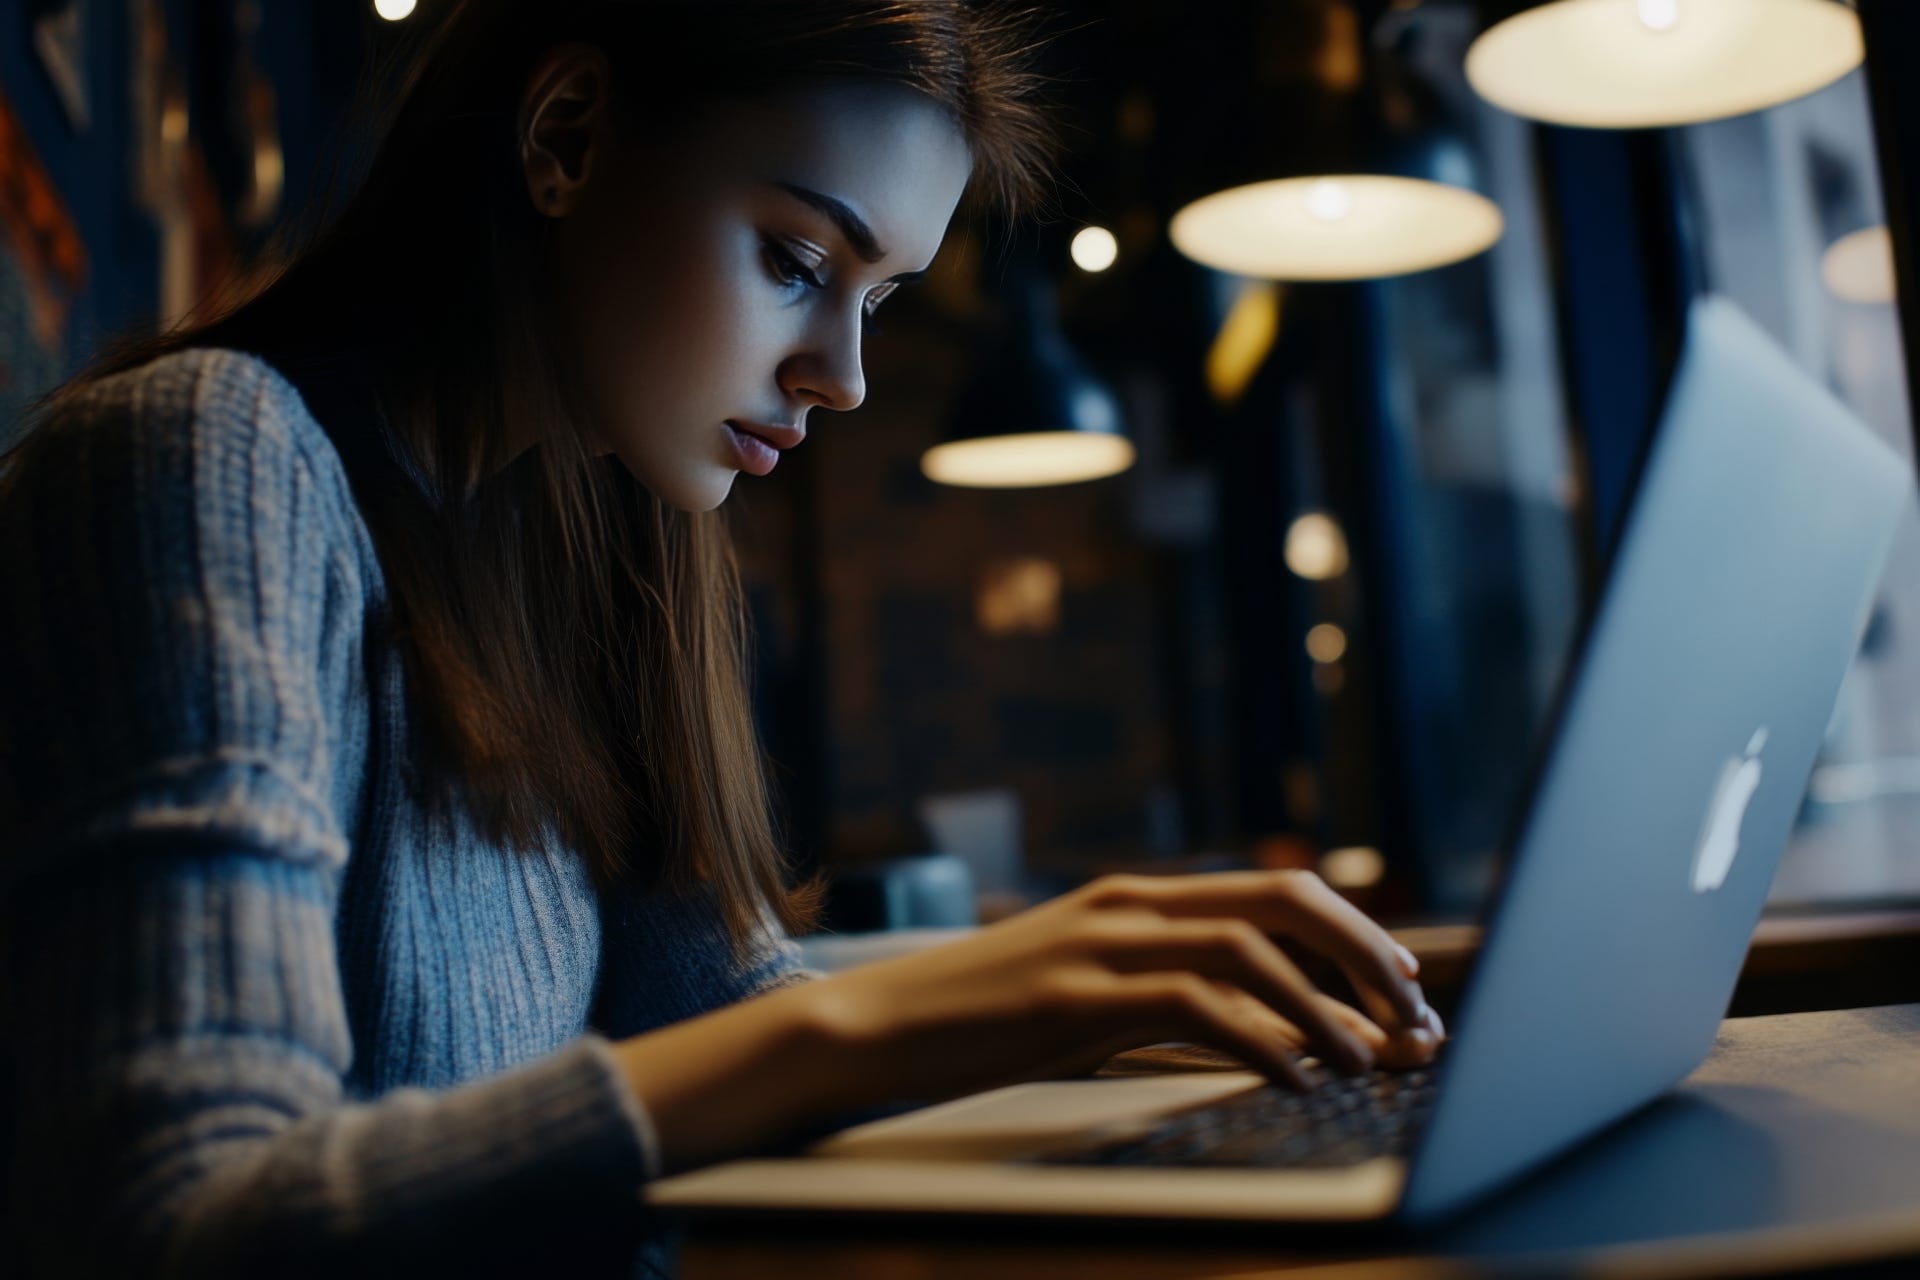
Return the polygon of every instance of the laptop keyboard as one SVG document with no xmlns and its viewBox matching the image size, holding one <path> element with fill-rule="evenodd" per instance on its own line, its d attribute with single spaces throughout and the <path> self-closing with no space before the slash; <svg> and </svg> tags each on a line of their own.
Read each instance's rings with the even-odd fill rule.
<svg viewBox="0 0 1920 1280">
<path fill-rule="evenodd" d="M 1114 1166 L 1257 1167 L 1322 1168 L 1356 1164 L 1375 1157 L 1405 1155 L 1428 1112 L 1434 1092 L 1432 1070 L 1406 1072 L 1378 1071 L 1355 1077 L 1332 1077 L 1310 1092 L 1302 1093 L 1269 1085 L 1216 1102 L 1174 1113 L 1148 1134 L 1039 1157 L 1039 1163 Z"/>
</svg>

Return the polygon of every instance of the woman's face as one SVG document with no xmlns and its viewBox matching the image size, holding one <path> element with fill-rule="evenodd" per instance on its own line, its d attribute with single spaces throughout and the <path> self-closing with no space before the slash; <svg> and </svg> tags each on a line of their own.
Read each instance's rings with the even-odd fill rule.
<svg viewBox="0 0 1920 1280">
<path fill-rule="evenodd" d="M 556 277 L 564 346 L 594 452 L 617 454 L 630 472 L 664 502 L 687 511 L 711 510 L 726 498 L 738 470 L 754 468 L 732 424 L 797 440 L 814 408 L 851 410 L 864 398 L 861 346 L 865 321 L 899 285 L 924 272 L 939 247 L 970 172 L 964 139 L 944 109 L 909 89 L 878 83 L 827 83 L 748 102 L 715 103 L 672 137 L 622 141 L 606 110 L 587 119 L 578 174 L 556 160 L 544 178 L 529 167 L 529 188 L 538 206 L 557 183 L 562 195 L 544 210 L 557 216 Z"/>
</svg>

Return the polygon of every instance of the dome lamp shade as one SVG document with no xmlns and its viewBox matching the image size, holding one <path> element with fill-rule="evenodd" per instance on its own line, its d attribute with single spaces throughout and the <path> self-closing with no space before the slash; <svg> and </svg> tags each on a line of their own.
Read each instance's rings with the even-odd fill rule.
<svg viewBox="0 0 1920 1280">
<path fill-rule="evenodd" d="M 1066 484 L 1104 478 L 1126 470 L 1135 461 L 1135 448 L 1125 434 L 1119 400 L 1074 351 L 1057 325 L 1050 286 L 1036 275 L 1023 273 L 1008 296 L 1010 321 L 1000 341 L 978 365 L 957 400 L 956 411 L 944 442 L 928 449 L 921 459 L 921 472 L 936 483 L 971 488 L 1016 488 Z"/>
<path fill-rule="evenodd" d="M 1482 98 L 1516 115 L 1558 125 L 1618 129 L 1678 126 L 1741 115 L 1796 99 L 1834 82 L 1863 63 L 1864 45 L 1858 14 L 1835 0 L 1553 0 L 1503 20 L 1482 33 L 1467 51 L 1465 69 L 1469 83 Z"/>
<path fill-rule="evenodd" d="M 1390 277 L 1447 265 L 1473 256 L 1496 244 L 1504 229 L 1504 219 L 1494 202 L 1465 187 L 1425 179 L 1380 173 L 1279 178 L 1231 188 L 1203 197 L 1176 212 L 1168 231 L 1175 248 L 1193 261 L 1233 275 L 1288 281 L 1345 281 Z"/>
</svg>

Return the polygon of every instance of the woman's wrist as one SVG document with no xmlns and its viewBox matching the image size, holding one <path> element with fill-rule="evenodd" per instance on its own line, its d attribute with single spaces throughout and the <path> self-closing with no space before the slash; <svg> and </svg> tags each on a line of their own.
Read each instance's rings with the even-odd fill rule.
<svg viewBox="0 0 1920 1280">
<path fill-rule="evenodd" d="M 788 988 L 618 1043 L 613 1047 L 627 1081 L 648 1112 L 658 1138 L 662 1172 L 672 1173 L 760 1149 L 878 1100 L 875 1080 L 858 1066 L 865 1033 L 840 1005 L 830 979 Z"/>
</svg>

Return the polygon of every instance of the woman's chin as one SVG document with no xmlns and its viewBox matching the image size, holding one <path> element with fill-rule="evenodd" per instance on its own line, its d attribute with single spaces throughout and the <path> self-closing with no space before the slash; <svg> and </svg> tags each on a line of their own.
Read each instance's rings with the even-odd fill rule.
<svg viewBox="0 0 1920 1280">
<path fill-rule="evenodd" d="M 652 477 L 638 470 L 623 458 L 623 462 L 630 475 L 667 507 L 690 513 L 709 511 L 721 505 L 730 494 L 738 471 L 723 467 L 702 467 L 696 475 L 679 474 L 667 477 Z"/>
<path fill-rule="evenodd" d="M 689 495 L 688 502 L 672 504 L 685 511 L 692 512 L 709 511 L 718 508 L 729 496 L 735 483 L 736 471 L 722 468 L 718 483 L 708 482 L 697 495 Z"/>
</svg>

